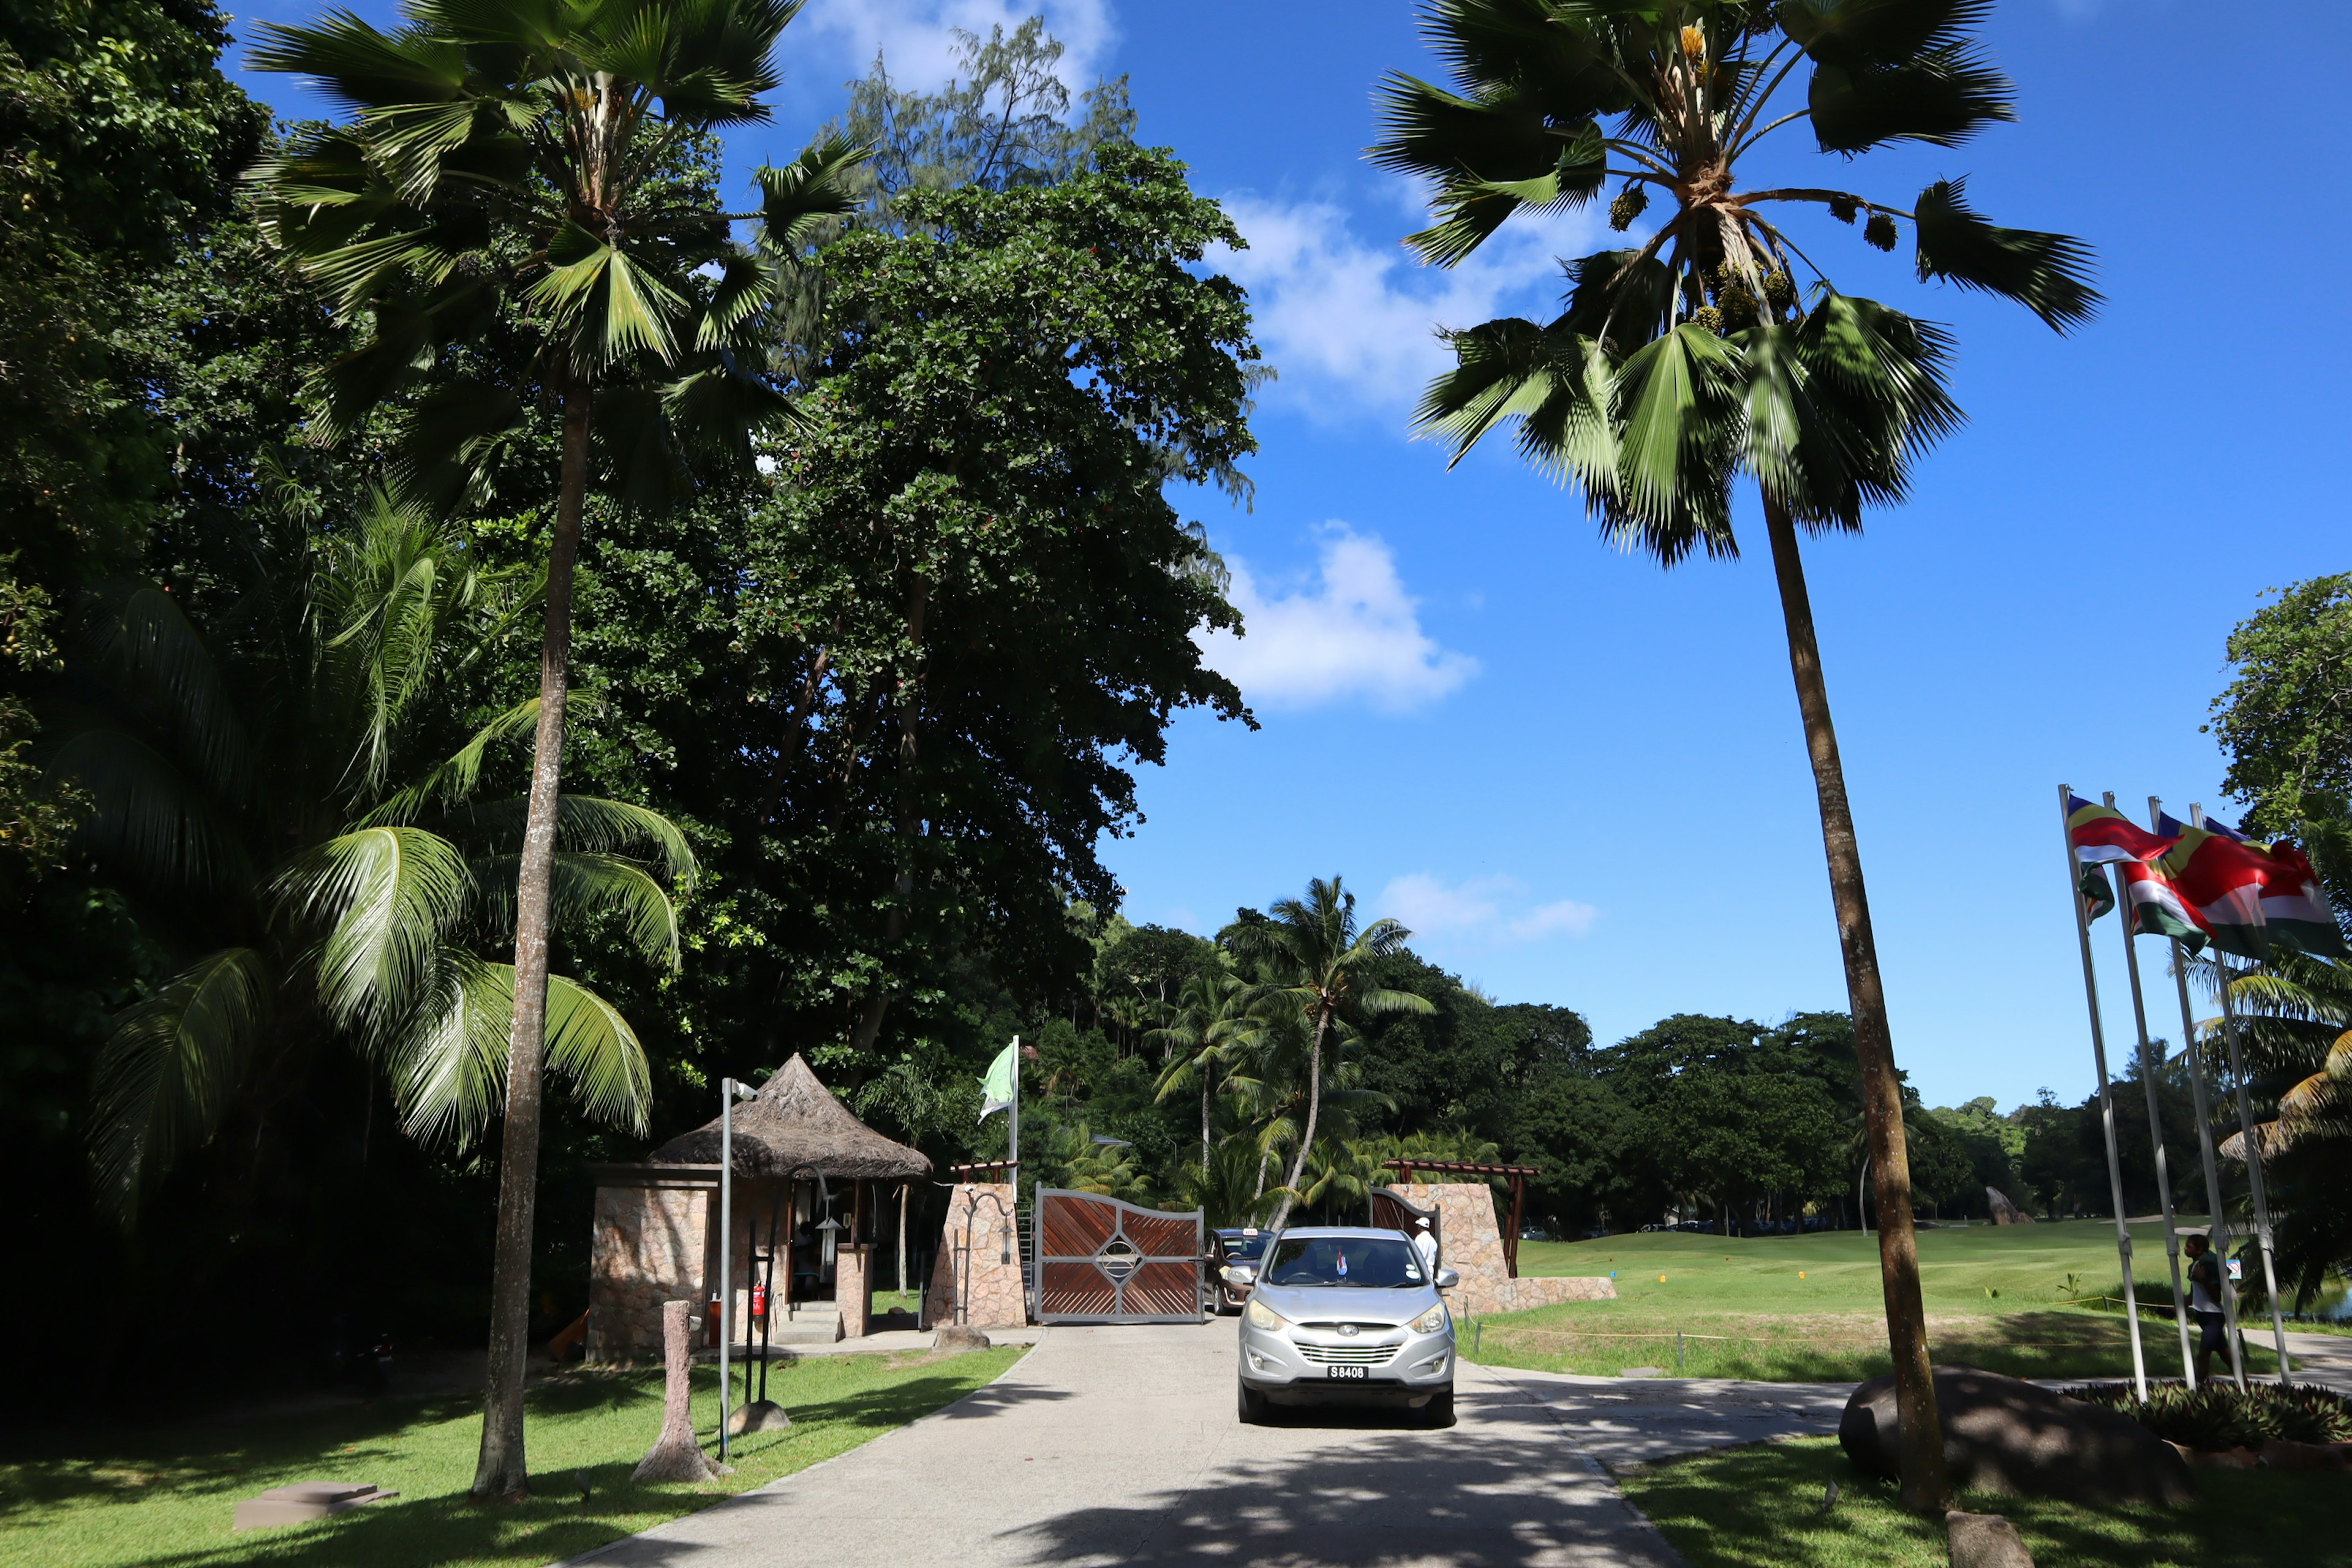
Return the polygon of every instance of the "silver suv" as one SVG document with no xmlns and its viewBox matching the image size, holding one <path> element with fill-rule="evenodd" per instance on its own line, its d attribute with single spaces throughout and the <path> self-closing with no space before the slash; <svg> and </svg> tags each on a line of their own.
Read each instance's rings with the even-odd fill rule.
<svg viewBox="0 0 2352 1568">
<path fill-rule="evenodd" d="M 1273 1238 L 1255 1268 L 1238 1263 L 1223 1271 L 1227 1285 L 1251 1288 L 1239 1329 L 1238 1414 L 1245 1425 L 1265 1422 L 1269 1405 L 1391 1405 L 1413 1410 L 1427 1427 L 1454 1425 L 1454 1332 L 1451 1315 L 1438 1292 L 1459 1282 L 1453 1269 L 1430 1269 L 1412 1241 L 1394 1230 L 1346 1227 L 1287 1229 Z"/>
</svg>

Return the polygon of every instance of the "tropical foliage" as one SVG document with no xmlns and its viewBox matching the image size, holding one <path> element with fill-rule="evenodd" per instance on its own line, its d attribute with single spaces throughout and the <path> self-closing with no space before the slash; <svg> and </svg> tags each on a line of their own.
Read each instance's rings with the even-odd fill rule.
<svg viewBox="0 0 2352 1568">
<path fill-rule="evenodd" d="M 499 1100 L 513 971 L 481 955 L 509 929 L 520 802 L 480 798 L 485 760 L 532 723 L 533 700 L 495 713 L 446 753 L 428 748 L 449 729 L 449 701 L 505 646 L 539 590 L 523 574 L 482 570 L 459 532 L 376 495 L 349 524 L 287 541 L 310 571 L 283 600 L 240 606 L 262 623 L 220 646 L 157 584 L 127 582 L 104 595 L 78 639 L 87 678 L 59 707 L 54 768 L 91 803 L 84 836 L 100 865 L 187 957 L 148 999 L 123 1015 L 98 1058 L 91 1143 L 101 1190 L 125 1215 L 181 1156 L 209 1141 L 257 1088 L 289 1072 L 289 1058 L 338 1038 L 374 1061 L 410 1133 L 462 1146 L 478 1133 Z M 581 795 L 568 800 L 557 887 L 560 921 L 581 942 L 622 941 L 660 968 L 677 964 L 677 929 L 669 889 L 690 880 L 694 860 L 676 828 L 656 812 Z M 559 975 L 551 982 L 550 1062 L 590 1116 L 643 1131 L 649 1074 L 637 1037 L 615 1008 L 588 987 Z"/>
</svg>

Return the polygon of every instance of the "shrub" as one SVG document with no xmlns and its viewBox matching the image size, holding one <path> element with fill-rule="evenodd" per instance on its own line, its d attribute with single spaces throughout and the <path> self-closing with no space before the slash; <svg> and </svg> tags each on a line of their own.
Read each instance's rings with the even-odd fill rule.
<svg viewBox="0 0 2352 1568">
<path fill-rule="evenodd" d="M 2352 1442 L 2352 1398 L 2321 1386 L 2256 1384 L 2242 1391 L 2227 1383 L 2210 1384 L 2194 1391 L 2179 1383 L 2151 1383 L 2147 1405 L 2137 1403 L 2128 1384 L 2096 1384 L 2067 1391 L 2072 1396 L 2112 1408 L 2133 1417 L 2159 1436 L 2193 1449 L 2217 1451 L 2238 1447 L 2258 1447 L 2267 1439 L 2318 1443 Z"/>
</svg>

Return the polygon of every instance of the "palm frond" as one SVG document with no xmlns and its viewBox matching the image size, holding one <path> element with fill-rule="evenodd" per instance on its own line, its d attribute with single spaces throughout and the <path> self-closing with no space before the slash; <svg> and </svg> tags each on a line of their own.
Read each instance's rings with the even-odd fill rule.
<svg viewBox="0 0 2352 1568">
<path fill-rule="evenodd" d="M 420 1007 L 399 1034 L 383 1041 L 381 1053 L 405 1133 L 418 1141 L 463 1147 L 471 1143 L 499 1109 L 507 1068 L 513 1000 L 511 966 L 487 963 L 462 950 L 444 949 L 437 953 L 431 1005 Z"/>
<path fill-rule="evenodd" d="M 1785 32 L 1814 58 L 1849 66 L 1895 65 L 1920 53 L 1955 47 L 1990 17 L 1994 0 L 1781 0 L 1775 17 Z"/>
<path fill-rule="evenodd" d="M 827 220 L 846 216 L 856 210 L 862 199 L 854 182 L 856 170 L 872 156 L 872 150 L 835 135 L 811 144 L 795 160 L 782 166 L 761 166 L 754 175 L 760 191 L 761 228 L 755 244 L 761 256 L 772 263 L 794 258 Z"/>
<path fill-rule="evenodd" d="M 2063 235 L 2000 227 L 1987 223 L 1965 203 L 1966 180 L 1943 180 L 1924 190 L 1915 208 L 1917 270 L 1921 279 L 1938 278 L 2016 300 L 2032 310 L 2054 330 L 2063 332 L 2094 315 L 2103 298 L 2089 283 L 2093 253 L 2083 242 Z"/>
<path fill-rule="evenodd" d="M 605 915 L 618 918 L 632 944 L 646 960 L 675 970 L 679 963 L 679 941 L 675 906 L 665 888 L 636 861 L 611 855 L 567 850 L 553 858 L 552 891 L 554 917 L 563 930 Z"/>
<path fill-rule="evenodd" d="M 464 858 L 446 838 L 415 826 L 364 827 L 322 843 L 290 859 L 272 889 L 289 920 L 318 933 L 311 959 L 320 1002 L 339 1024 L 375 1034 L 416 1007 L 429 988 L 446 936 L 463 917 L 476 887 Z"/>
<path fill-rule="evenodd" d="M 47 765 L 51 777 L 74 782 L 89 797 L 92 806 L 79 835 L 115 868 L 133 881 L 193 889 L 233 889 L 247 885 L 252 874 L 245 846 L 226 805 L 144 740 L 94 718 L 67 731 Z"/>
<path fill-rule="evenodd" d="M 121 583 L 102 591 L 79 641 L 106 679 L 143 716 L 152 718 L 195 776 L 222 796 L 235 796 L 245 788 L 253 766 L 252 745 L 233 695 L 206 642 L 170 593 L 151 581 Z"/>
<path fill-rule="evenodd" d="M 1730 520 L 1729 487 L 1744 425 L 1741 360 L 1737 350 L 1703 326 L 1686 322 L 1629 355 L 1617 378 L 1616 395 L 1622 427 L 1619 464 L 1613 488 L 1600 498 L 1605 532 L 1620 547 L 1641 550 L 1670 566 L 1698 546 L 1711 556 L 1734 557 L 1738 552 Z"/>
<path fill-rule="evenodd" d="M 659 861 L 666 876 L 690 891 L 698 874 L 698 862 L 681 829 L 664 814 L 633 804 L 567 793 L 559 797 L 558 842 L 565 849 L 601 854 L 647 853 Z M 451 829 L 480 833 L 500 842 L 514 843 L 528 820 L 528 799 L 518 797 L 467 808 L 451 816 Z"/>
<path fill-rule="evenodd" d="M 1854 153 L 1905 140 L 1956 148 L 1990 123 L 2016 121 L 2011 83 L 1969 46 L 1948 45 L 1917 53 L 1894 65 L 1851 67 L 1824 63 L 1815 70 L 1808 91 L 1811 120 L 1822 151 Z"/>
<path fill-rule="evenodd" d="M 548 1068 L 570 1081 L 573 1100 L 588 1117 L 638 1136 L 645 1135 L 650 1096 L 650 1071 L 640 1041 L 619 1011 L 590 989 L 561 975 L 549 975 L 546 1035 Z"/>
<path fill-rule="evenodd" d="M 268 1017 L 271 985 L 264 959 L 250 948 L 229 948 L 208 955 L 166 981 L 154 996 L 126 1012 L 98 1055 L 94 1069 L 89 1150 L 96 1186 L 105 1205 L 126 1224 L 135 1216 L 142 1194 L 182 1155 L 209 1141 L 254 1061 Z"/>
</svg>

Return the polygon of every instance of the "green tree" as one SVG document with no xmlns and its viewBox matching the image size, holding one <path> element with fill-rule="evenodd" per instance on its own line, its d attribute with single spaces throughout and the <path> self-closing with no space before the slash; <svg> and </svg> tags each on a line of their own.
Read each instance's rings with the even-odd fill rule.
<svg viewBox="0 0 2352 1568">
<path fill-rule="evenodd" d="M 1910 223 L 1919 272 L 2020 300 L 2060 331 L 2088 317 L 2096 301 L 2077 241 L 1989 225 L 1967 204 L 1964 181 L 1937 180 L 1905 208 L 1838 189 L 1742 180 L 1787 125 L 1808 124 L 1822 153 L 1849 158 L 1906 140 L 1955 147 L 1989 122 L 2013 118 L 2009 83 L 1975 51 L 1969 32 L 1986 8 L 1958 0 L 1439 0 L 1429 26 L 1460 90 L 1392 76 L 1377 163 L 1431 181 L 1438 222 L 1410 239 L 1427 262 L 1456 264 L 1517 212 L 1582 205 L 1617 181 L 1612 223 L 1630 229 L 1656 194 L 1673 205 L 1646 243 L 1573 261 L 1567 311 L 1549 326 L 1510 319 L 1454 333 L 1458 366 L 1429 389 L 1420 423 L 1463 451 L 1508 420 L 1527 458 L 1579 489 L 1609 539 L 1672 565 L 1694 550 L 1733 555 L 1732 484 L 1743 470 L 1755 478 L 1772 553 L 1815 783 L 1864 1085 L 1904 1447 L 1903 1499 L 1916 1511 L 1941 1510 L 1948 1498 L 1911 1226 L 1902 1107 L 1864 882 L 1798 545 L 1798 529 L 1858 531 L 1864 507 L 1901 500 L 1913 458 L 1959 420 L 1942 382 L 1948 334 L 1874 302 L 1839 292 L 1768 211 L 1817 205 L 1886 250 Z M 1778 95 L 1809 64 L 1803 106 L 1790 108 Z M 1809 301 L 1793 279 L 1799 267 L 1816 272 Z"/>
<path fill-rule="evenodd" d="M 2231 759 L 2223 787 L 2253 808 L 2245 824 L 2250 831 L 2279 837 L 2298 833 L 2308 812 L 2305 799 L 2315 793 L 2352 799 L 2352 573 L 2294 583 L 2232 631 L 2225 646 L 2237 678 L 2213 702 L 2209 731 L 2215 733 Z"/>
<path fill-rule="evenodd" d="M 1212 1105 L 1215 1071 L 1229 1051 L 1237 1048 L 1254 1024 L 1246 1009 L 1245 986 L 1241 977 L 1221 964 L 1198 971 L 1183 981 L 1175 1002 L 1173 1021 L 1145 1037 L 1148 1044 L 1160 1045 L 1168 1055 L 1157 1085 L 1157 1096 L 1161 1101 L 1197 1086 L 1200 1097 L 1201 1163 L 1204 1173 L 1213 1163 Z"/>
<path fill-rule="evenodd" d="M 1304 1115 L 1289 1172 L 1270 1226 L 1278 1230 L 1301 1194 L 1300 1179 L 1318 1138 L 1325 1050 L 1338 1030 L 1360 1027 L 1363 1020 L 1395 1014 L 1433 1012 L 1433 1004 L 1410 993 L 1388 990 L 1374 983 L 1370 973 L 1376 960 L 1399 951 L 1412 933 L 1398 921 L 1385 917 L 1359 927 L 1353 897 L 1337 878 L 1310 880 L 1304 899 L 1283 899 L 1269 907 L 1270 920 L 1230 926 L 1223 939 L 1254 977 L 1248 1003 L 1296 1017 L 1307 1037 Z"/>
<path fill-rule="evenodd" d="M 277 624 L 228 660 L 159 585 L 135 583 L 108 596 L 81 652 L 85 691 L 97 699 L 61 724 L 53 770 L 87 794 L 92 811 L 83 833 L 102 868 L 136 895 L 143 923 L 191 956 L 152 996 L 122 1015 L 98 1058 L 90 1151 L 103 1197 L 126 1219 L 174 1161 L 212 1139 L 228 1115 L 325 1040 L 339 1037 L 381 1064 L 408 1131 L 423 1140 L 470 1141 L 498 1100 L 514 974 L 477 952 L 498 936 L 522 804 L 476 801 L 487 753 L 531 724 L 532 701 L 499 712 L 449 754 L 425 751 L 454 692 L 532 605 L 535 584 L 479 571 L 454 531 L 379 500 L 344 535 L 318 538 L 308 584 L 263 612 Z M 557 906 L 584 939 L 601 921 L 657 964 L 676 963 L 675 915 L 661 879 L 618 849 L 649 847 L 674 878 L 689 875 L 692 860 L 669 824 L 644 809 L 573 795 L 557 862 Z M 647 1068 L 627 1022 L 594 991 L 558 975 L 551 980 L 550 1061 L 591 1115 L 643 1131 Z"/>
<path fill-rule="evenodd" d="M 936 92 L 913 92 L 895 86 L 880 52 L 866 78 L 849 84 L 849 108 L 825 128 L 830 134 L 874 152 L 853 179 L 868 204 L 859 222 L 894 227 L 898 217 L 896 197 L 909 191 L 944 191 L 970 185 L 995 191 L 1060 184 L 1084 171 L 1097 147 L 1132 142 L 1136 121 L 1125 77 L 1102 81 L 1082 95 L 1083 115 L 1073 121 L 1071 96 L 1058 71 L 1065 46 L 1045 32 L 1042 17 L 1032 16 L 1006 34 L 1002 25 L 992 26 L 988 38 L 956 28 L 960 73 Z"/>
<path fill-rule="evenodd" d="M 333 292 L 341 316 L 367 321 L 366 338 L 325 373 L 323 432 L 330 439 L 443 372 L 410 411 L 408 449 L 421 483 L 479 490 L 521 431 L 530 402 L 560 407 L 562 439 L 549 555 L 532 784 L 518 876 L 513 1001 L 485 1425 L 476 1495 L 517 1500 L 527 1491 L 521 1416 L 558 820 L 576 559 L 592 477 L 636 504 L 664 505 L 708 471 L 748 465 L 751 432 L 788 416 L 785 392 L 759 369 L 772 338 L 775 267 L 794 255 L 815 222 L 848 210 L 840 179 L 862 154 L 838 142 L 814 146 L 788 168 L 761 170 L 759 246 L 738 244 L 725 215 L 659 177 L 665 155 L 680 137 L 767 120 L 777 40 L 800 7 L 787 0 L 498 0 L 488 5 L 408 0 L 405 27 L 390 34 L 345 11 L 305 28 L 264 25 L 254 67 L 310 77 L 359 112 L 352 122 L 307 131 L 257 172 L 269 196 L 265 230 Z M 530 383 L 449 372 L 501 339 L 529 364 Z"/>
<path fill-rule="evenodd" d="M 738 636 L 762 669 L 734 740 L 762 774 L 751 788 L 801 826 L 789 854 L 822 856 L 853 952 L 836 954 L 813 976 L 818 996 L 850 991 L 852 1049 L 869 1052 L 899 997 L 918 994 L 960 944 L 984 942 L 1004 983 L 1035 994 L 1087 952 L 1067 915 L 1072 898 L 1108 909 L 1118 896 L 1097 845 L 1135 818 L 1134 781 L 1118 757 L 1160 762 L 1168 722 L 1187 706 L 1245 719 L 1238 691 L 1202 664 L 1193 629 L 1238 624 L 1199 527 L 1181 520 L 1165 493 L 1171 481 L 1239 484 L 1233 465 L 1255 448 L 1244 416 L 1253 345 L 1239 288 L 1195 269 L 1209 247 L 1240 237 L 1164 153 L 1100 149 L 1096 171 L 1045 188 L 909 193 L 901 209 L 920 225 L 906 233 L 853 232 L 824 251 L 825 317 L 803 429 L 778 453 L 775 500 L 759 520 Z"/>
<path fill-rule="evenodd" d="M 173 435 L 118 358 L 116 332 L 138 320 L 130 308 L 142 283 L 227 206 L 236 174 L 252 155 L 266 118 L 216 68 L 226 20 L 207 0 L 23 0 L 0 15 L 0 206 L 9 216 L 0 227 L 0 533 L 19 554 L 16 572 L 56 596 L 133 564 L 157 495 L 169 482 Z"/>
</svg>

